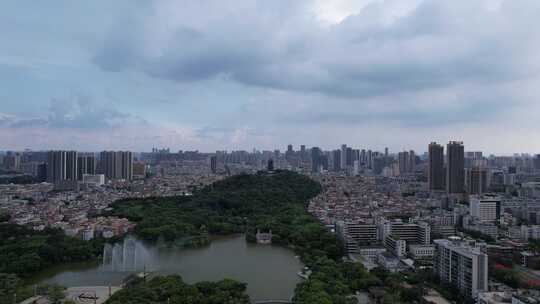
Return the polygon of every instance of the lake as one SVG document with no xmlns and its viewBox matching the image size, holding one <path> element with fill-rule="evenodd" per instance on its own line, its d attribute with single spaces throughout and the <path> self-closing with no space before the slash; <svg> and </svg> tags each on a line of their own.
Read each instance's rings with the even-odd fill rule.
<svg viewBox="0 0 540 304">
<path fill-rule="evenodd" d="M 127 238 L 123 243 L 112 246 L 107 246 L 104 250 L 104 260 L 100 262 L 93 261 L 84 263 L 66 264 L 50 268 L 34 276 L 30 283 L 55 283 L 69 287 L 86 286 L 97 286 L 120 285 L 123 279 L 131 273 L 140 272 L 144 270 L 161 275 L 180 274 L 187 283 L 194 283 L 200 281 L 215 281 L 228 278 L 247 283 L 247 291 L 252 300 L 273 299 L 288 299 L 293 295 L 296 284 L 301 280 L 296 273 L 302 269 L 303 265 L 290 249 L 277 246 L 250 244 L 246 242 L 243 235 L 231 237 L 214 238 L 209 246 L 193 249 L 166 248 L 146 244 L 133 238 Z"/>
</svg>

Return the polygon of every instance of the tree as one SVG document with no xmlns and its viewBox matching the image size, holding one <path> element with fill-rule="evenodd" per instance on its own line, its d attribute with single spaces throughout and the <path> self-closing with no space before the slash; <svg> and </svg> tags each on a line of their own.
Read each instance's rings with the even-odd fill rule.
<svg viewBox="0 0 540 304">
<path fill-rule="evenodd" d="M 529 242 L 529 246 L 530 250 L 532 250 L 535 254 L 539 254 L 540 252 L 540 239 L 530 239 Z"/>
<path fill-rule="evenodd" d="M 49 285 L 47 289 L 47 296 L 52 303 L 55 304 L 59 303 L 64 299 L 66 298 L 66 288 L 62 286 L 54 284 L 53 285 Z"/>
<path fill-rule="evenodd" d="M 18 285 L 20 281 L 18 277 L 16 275 L 12 274 L 0 273 L 0 303 L 8 303 L 12 301 L 16 292 Z"/>
<path fill-rule="evenodd" d="M 4 222 L 8 222 L 10 220 L 10 216 L 9 213 L 8 213 L 4 211 L 0 211 L 0 223 Z"/>
</svg>

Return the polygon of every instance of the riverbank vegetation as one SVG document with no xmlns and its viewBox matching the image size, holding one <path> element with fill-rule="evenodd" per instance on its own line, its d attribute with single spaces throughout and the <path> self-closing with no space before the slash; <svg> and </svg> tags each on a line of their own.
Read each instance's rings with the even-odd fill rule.
<svg viewBox="0 0 540 304">
<path fill-rule="evenodd" d="M 104 242 L 103 238 L 88 242 L 75 238 L 66 236 L 60 229 L 46 229 L 42 231 L 35 231 L 27 227 L 3 222 L 0 225 L 0 303 L 13 303 L 13 299 L 21 300 L 32 296 L 35 290 L 25 284 L 25 280 L 37 272 L 57 264 L 83 261 L 96 258 L 101 255 Z M 11 302 L 3 302 L 6 298 Z"/>
<path fill-rule="evenodd" d="M 34 273 L 56 264 L 70 262 L 85 261 L 101 255 L 104 241 L 98 239 L 88 242 L 75 238 L 67 236 L 60 230 L 56 229 L 46 229 L 43 231 L 35 231 L 24 226 L 4 223 L 0 223 L 0 273 L 11 273 L 16 275 L 21 278 L 25 278 Z"/>
<path fill-rule="evenodd" d="M 147 282 L 142 279 L 134 280 L 130 285 L 114 294 L 107 302 L 107 304 L 115 304 L 136 303 L 141 304 L 172 303 L 209 304 L 250 304 L 249 298 L 246 292 L 246 285 L 233 280 L 227 279 L 216 282 L 201 282 L 191 285 L 184 282 L 180 276 L 166 276 L 153 278 Z"/>
</svg>

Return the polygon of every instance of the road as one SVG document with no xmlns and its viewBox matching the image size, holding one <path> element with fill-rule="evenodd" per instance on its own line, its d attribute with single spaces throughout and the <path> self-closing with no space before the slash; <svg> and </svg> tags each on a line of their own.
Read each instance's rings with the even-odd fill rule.
<svg viewBox="0 0 540 304">
<path fill-rule="evenodd" d="M 67 289 L 67 297 L 65 298 L 72 300 L 76 303 L 81 304 L 102 304 L 113 294 L 121 289 L 120 287 L 96 286 L 89 286 L 87 287 L 72 287 Z"/>
</svg>

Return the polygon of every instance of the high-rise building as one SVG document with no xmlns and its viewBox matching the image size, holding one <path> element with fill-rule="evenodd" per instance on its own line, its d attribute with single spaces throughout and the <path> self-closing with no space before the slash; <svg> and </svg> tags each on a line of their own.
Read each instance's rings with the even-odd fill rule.
<svg viewBox="0 0 540 304">
<path fill-rule="evenodd" d="M 217 155 L 216 157 L 215 155 L 210 157 L 210 166 L 211 172 L 215 174 L 217 171 Z"/>
<path fill-rule="evenodd" d="M 37 178 L 39 182 L 43 182 L 47 181 L 47 163 L 40 163 L 42 164 L 38 165 L 37 172 Z"/>
<path fill-rule="evenodd" d="M 446 180 L 446 186 L 447 192 L 452 194 L 463 193 L 464 189 L 464 147 L 462 142 L 452 141 L 447 144 L 447 157 Z"/>
<path fill-rule="evenodd" d="M 341 147 L 340 165 L 342 170 L 347 168 L 347 147 L 344 143 Z"/>
<path fill-rule="evenodd" d="M 409 165 L 410 159 L 409 152 L 403 151 L 405 152 L 399 152 L 398 154 L 398 158 L 399 174 L 402 175 L 406 174 L 410 172 L 410 163 Z"/>
<path fill-rule="evenodd" d="M 133 157 L 132 152 L 126 151 L 104 151 L 100 153 L 101 169 L 107 180 L 132 180 L 133 176 Z"/>
<path fill-rule="evenodd" d="M 4 166 L 7 170 L 18 171 L 20 170 L 21 160 L 20 154 L 18 153 L 13 152 L 9 151 L 4 157 Z"/>
<path fill-rule="evenodd" d="M 354 165 L 354 161 L 359 161 L 359 165 L 360 163 L 360 150 L 358 149 L 353 149 L 353 163 Z"/>
<path fill-rule="evenodd" d="M 332 151 L 332 162 L 333 166 L 332 166 L 334 171 L 340 171 L 341 169 L 341 151 L 339 150 L 336 150 Z"/>
<path fill-rule="evenodd" d="M 49 151 L 47 159 L 47 182 L 52 183 L 61 182 L 59 181 L 65 180 L 66 173 L 65 172 L 65 160 L 66 158 L 65 151 Z"/>
<path fill-rule="evenodd" d="M 366 150 L 364 149 L 362 149 L 360 153 L 360 159 L 361 165 L 362 167 L 366 167 L 367 165 L 367 159 Z"/>
<path fill-rule="evenodd" d="M 359 160 L 355 160 L 354 162 L 353 169 L 353 174 L 354 176 L 358 175 L 360 170 L 358 169 L 360 168 L 359 164 Z"/>
<path fill-rule="evenodd" d="M 83 176 L 84 174 L 88 174 L 92 175 L 96 174 L 96 166 L 95 155 L 93 154 L 80 154 L 77 158 L 77 180 L 81 181 L 83 180 Z"/>
<path fill-rule="evenodd" d="M 347 147 L 346 150 L 346 163 L 347 167 L 352 167 L 354 163 L 353 156 L 353 149 L 351 147 Z"/>
<path fill-rule="evenodd" d="M 274 169 L 274 163 L 273 159 L 269 159 L 267 162 L 267 170 L 269 171 L 273 171 Z"/>
<path fill-rule="evenodd" d="M 133 156 L 132 152 L 126 152 L 116 152 L 120 154 L 122 163 L 121 166 L 121 179 L 128 180 L 132 180 L 133 178 Z"/>
<path fill-rule="evenodd" d="M 409 153 L 409 172 L 414 172 L 416 168 L 416 155 L 414 151 L 412 150 L 410 150 Z"/>
<path fill-rule="evenodd" d="M 466 184 L 467 192 L 470 194 L 480 195 L 487 192 L 488 184 L 488 174 L 485 168 L 478 167 L 474 167 L 466 170 Z"/>
<path fill-rule="evenodd" d="M 77 180 L 77 151 L 49 151 L 47 155 L 47 182 L 57 184 L 62 182 L 66 180 L 73 181 Z"/>
<path fill-rule="evenodd" d="M 312 149 L 311 147 L 311 156 L 312 172 L 316 173 L 320 172 L 323 166 L 323 161 L 322 159 L 323 157 L 321 149 L 317 147 L 313 147 Z"/>
<path fill-rule="evenodd" d="M 293 145 L 291 144 L 289 144 L 285 153 L 285 157 L 288 162 L 291 162 L 293 158 L 294 154 Z"/>
<path fill-rule="evenodd" d="M 540 154 L 537 154 L 534 159 L 533 161 L 534 167 L 535 168 L 533 169 L 540 170 Z"/>
<path fill-rule="evenodd" d="M 444 179 L 444 150 L 443 146 L 436 143 L 437 142 L 432 142 L 428 147 L 429 160 L 428 161 L 428 181 L 430 190 L 445 190 Z"/>
<path fill-rule="evenodd" d="M 75 151 L 67 151 L 66 154 L 66 180 L 74 181 L 77 180 L 77 152 Z"/>
<path fill-rule="evenodd" d="M 458 237 L 454 237 L 450 239 L 439 239 L 434 241 L 436 248 L 434 267 L 435 272 L 442 282 L 455 286 L 464 294 L 475 299 L 479 292 L 483 292 L 488 291 L 488 258 L 486 254 L 481 252 L 480 247 L 474 247 L 461 241 Z"/>
</svg>

